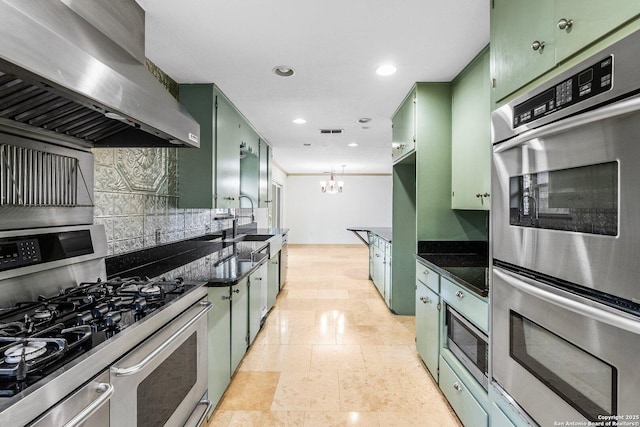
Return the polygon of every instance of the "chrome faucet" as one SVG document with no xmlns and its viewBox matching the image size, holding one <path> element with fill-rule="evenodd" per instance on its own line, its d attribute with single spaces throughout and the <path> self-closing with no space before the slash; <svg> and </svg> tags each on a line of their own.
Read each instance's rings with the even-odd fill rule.
<svg viewBox="0 0 640 427">
<path fill-rule="evenodd" d="M 243 198 L 244 198 L 248 199 L 251 205 L 251 214 L 250 219 L 251 217 L 251 222 L 254 222 L 255 218 L 254 217 L 254 205 L 253 201 L 249 196 L 241 194 L 239 197 L 239 200 Z"/>
</svg>

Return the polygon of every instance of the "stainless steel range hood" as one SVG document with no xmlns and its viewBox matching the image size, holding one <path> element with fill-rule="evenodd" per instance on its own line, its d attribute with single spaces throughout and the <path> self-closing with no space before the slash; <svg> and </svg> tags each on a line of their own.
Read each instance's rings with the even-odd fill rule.
<svg viewBox="0 0 640 427">
<path fill-rule="evenodd" d="M 199 125 L 139 60 L 144 60 L 144 29 L 136 29 L 133 39 L 142 37 L 142 47 L 130 49 L 119 39 L 126 25 L 136 21 L 131 19 L 132 13 L 141 13 L 144 24 L 144 11 L 132 0 L 114 0 L 107 2 L 91 0 L 50 0 L 44 1 L 0 0 L 0 124 L 57 136 L 82 145 L 100 147 L 131 146 L 139 147 L 178 146 L 199 147 Z"/>
</svg>

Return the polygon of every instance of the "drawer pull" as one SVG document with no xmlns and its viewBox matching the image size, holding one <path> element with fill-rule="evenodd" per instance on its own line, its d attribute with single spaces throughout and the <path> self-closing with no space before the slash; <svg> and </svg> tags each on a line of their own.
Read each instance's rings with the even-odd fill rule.
<svg viewBox="0 0 640 427">
<path fill-rule="evenodd" d="M 542 52 L 545 46 L 545 42 L 543 41 L 541 42 L 536 40 L 532 43 L 531 47 L 533 51 L 538 51 Z"/>
<path fill-rule="evenodd" d="M 461 392 L 463 389 L 459 382 L 455 382 L 453 385 L 453 388 L 458 391 Z"/>
<path fill-rule="evenodd" d="M 238 294 L 240 291 L 239 289 L 236 289 L 231 292 Z"/>
<path fill-rule="evenodd" d="M 559 20 L 557 24 L 558 29 L 563 30 L 570 30 L 573 24 L 573 20 L 571 19 L 567 19 L 563 18 Z"/>
<path fill-rule="evenodd" d="M 464 293 L 461 291 L 457 291 L 455 295 L 460 299 L 462 299 L 464 297 Z"/>
<path fill-rule="evenodd" d="M 425 275 L 429 275 L 429 270 L 423 270 L 423 274 Z"/>
</svg>

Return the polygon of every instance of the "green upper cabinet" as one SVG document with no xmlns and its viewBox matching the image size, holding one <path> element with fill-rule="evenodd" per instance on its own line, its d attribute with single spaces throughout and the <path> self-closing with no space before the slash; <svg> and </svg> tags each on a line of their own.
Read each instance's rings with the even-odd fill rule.
<svg viewBox="0 0 640 427">
<path fill-rule="evenodd" d="M 191 150 L 180 150 L 178 154 L 178 178 L 179 204 L 181 208 L 215 208 L 216 178 L 215 138 L 216 102 L 216 88 L 210 84 L 191 84 L 187 85 L 180 85 L 180 102 L 199 123 L 201 132 L 200 148 Z"/>
<path fill-rule="evenodd" d="M 493 66 L 492 75 L 495 82 L 494 100 L 499 100 L 553 67 L 555 63 L 554 44 L 553 40 L 554 28 L 550 24 L 553 20 L 554 0 L 493 0 L 491 14 L 491 62 Z"/>
<path fill-rule="evenodd" d="M 555 5 L 555 17 L 554 22 L 556 34 L 556 62 L 560 62 L 604 35 L 637 16 L 640 12 L 640 0 L 611 0 L 607 1 L 597 0 L 556 0 Z"/>
<path fill-rule="evenodd" d="M 416 89 L 414 88 L 407 96 L 392 118 L 392 156 L 394 163 L 400 160 L 410 153 L 414 151 L 416 139 Z"/>
<path fill-rule="evenodd" d="M 250 198 L 254 207 L 258 207 L 261 187 L 270 188 L 270 175 L 262 173 L 262 167 L 269 168 L 270 158 L 266 157 L 267 166 L 262 166 L 260 157 L 261 141 L 260 136 L 235 107 L 214 84 L 180 84 L 180 101 L 201 125 L 201 147 L 196 150 L 182 150 L 178 157 L 179 205 L 183 208 L 227 208 L 250 207 L 251 203 L 245 198 L 240 198 L 241 194 Z M 261 143 L 267 146 L 266 142 Z"/>
<path fill-rule="evenodd" d="M 240 155 L 241 133 L 241 116 L 226 98 L 218 91 L 217 102 L 216 127 L 217 133 L 216 135 L 217 193 L 216 208 L 232 208 L 239 207 L 240 185 Z"/>
<path fill-rule="evenodd" d="M 492 0 L 491 21 L 491 51 L 492 75 L 495 80 L 494 101 L 498 101 L 522 87 L 590 45 L 636 17 L 640 14 L 640 0 L 540 0 L 536 1 L 522 0 Z"/>
<path fill-rule="evenodd" d="M 490 125 L 490 99 L 489 52 L 486 48 L 472 61 L 454 81 L 452 87 L 452 187 L 451 208 L 458 209 L 489 210 L 491 154 Z"/>
</svg>

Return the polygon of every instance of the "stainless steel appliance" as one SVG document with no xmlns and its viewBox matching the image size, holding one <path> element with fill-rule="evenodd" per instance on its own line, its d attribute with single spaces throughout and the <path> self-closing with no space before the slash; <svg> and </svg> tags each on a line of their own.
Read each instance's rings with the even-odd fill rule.
<svg viewBox="0 0 640 427">
<path fill-rule="evenodd" d="M 64 147 L 25 137 L 11 128 L 0 126 L 0 218 L 0 230 L 54 226 L 89 224 L 93 223 L 93 187 L 94 181 L 93 154 L 87 150 Z"/>
<path fill-rule="evenodd" d="M 489 364 L 488 353 L 489 347 L 487 335 L 466 318 L 446 303 L 445 306 L 445 321 L 447 346 L 456 357 L 486 390 L 488 387 L 488 368 Z"/>
<path fill-rule="evenodd" d="M 144 52 L 145 18 L 144 10 L 133 0 L 122 0 L 111 2 L 95 2 L 72 0 L 50 1 L 39 4 L 17 0 L 1 0 L 0 6 L 0 121 L 5 124 L 45 135 L 55 134 L 57 138 L 84 145 L 107 146 L 199 146 L 199 125 L 153 75 L 147 68 Z"/>
<path fill-rule="evenodd" d="M 601 421 L 613 416 L 637 416 L 640 378 L 635 361 L 640 350 L 640 287 L 638 283 L 637 251 L 640 229 L 636 224 L 640 214 L 640 170 L 637 166 L 640 150 L 636 140 L 640 132 L 640 62 L 640 32 L 636 32 L 492 113 L 494 151 L 492 179 L 492 251 L 491 318 L 492 378 L 520 410 L 541 426 L 566 421 Z"/>
<path fill-rule="evenodd" d="M 282 244 L 280 252 L 280 272 L 279 291 L 286 283 L 287 278 L 288 260 L 288 234 L 284 233 L 282 236 Z"/>
<path fill-rule="evenodd" d="M 206 314 L 212 305 L 206 299 L 206 289 L 197 283 L 184 283 L 180 280 L 105 279 L 106 238 L 103 226 L 90 225 L 6 231 L 0 232 L 0 353 L 0 425 L 81 425 L 174 425 L 198 425 L 207 413 L 207 359 Z"/>
</svg>

